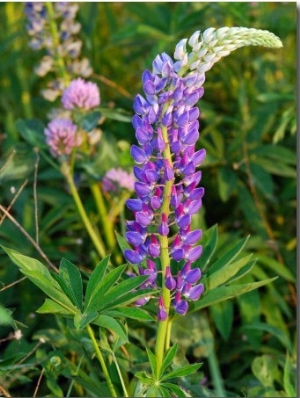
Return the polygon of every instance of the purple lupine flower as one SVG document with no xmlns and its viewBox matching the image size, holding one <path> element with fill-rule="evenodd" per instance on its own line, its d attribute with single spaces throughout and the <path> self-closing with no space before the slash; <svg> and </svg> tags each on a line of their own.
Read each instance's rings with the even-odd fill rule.
<svg viewBox="0 0 300 398">
<path fill-rule="evenodd" d="M 80 134 L 77 130 L 77 126 L 69 120 L 65 119 L 53 119 L 47 126 L 45 130 L 46 142 L 49 146 L 51 152 L 54 157 L 65 155 L 70 155 L 74 147 L 79 147 L 82 143 L 82 138 Z"/>
<path fill-rule="evenodd" d="M 188 300 L 195 297 L 193 290 L 189 296 L 187 286 L 191 286 L 190 291 L 202 276 L 199 268 L 191 269 L 191 264 L 199 258 L 202 252 L 202 247 L 196 245 L 201 237 L 201 230 L 191 231 L 191 224 L 192 216 L 201 208 L 204 189 L 196 187 L 202 177 L 196 169 L 203 161 L 205 157 L 205 150 L 195 151 L 195 144 L 199 136 L 199 110 L 195 105 L 203 94 L 204 73 L 194 72 L 183 78 L 175 69 L 172 59 L 165 53 L 155 58 L 153 65 L 153 72 L 145 71 L 143 75 L 143 84 L 145 96 L 137 95 L 134 104 L 135 115 L 133 121 L 137 140 L 139 145 L 132 145 L 131 154 L 138 166 L 133 169 L 136 178 L 135 189 L 138 199 L 130 199 L 127 203 L 128 208 L 134 212 L 135 222 L 143 228 L 147 236 L 142 238 L 138 237 L 129 230 L 126 237 L 133 250 L 125 250 L 124 254 L 127 260 L 134 264 L 142 264 L 146 258 L 153 260 L 160 255 L 161 251 L 159 236 L 168 237 L 170 242 L 167 249 L 171 258 L 177 262 L 184 260 L 189 265 L 184 268 L 183 275 L 173 276 L 171 272 L 171 265 L 167 267 L 163 280 L 167 288 L 174 293 L 173 307 L 177 313 L 184 315 L 188 309 Z M 166 200 L 165 195 L 166 184 L 171 185 L 168 208 L 161 212 L 162 203 Z M 159 308 L 159 320 L 163 317 L 162 303 L 160 297 Z M 187 294 L 183 297 L 183 291 Z"/>
<path fill-rule="evenodd" d="M 100 105 L 100 93 L 98 87 L 95 83 L 85 81 L 81 78 L 77 78 L 71 82 L 69 86 L 65 89 L 62 95 L 62 103 L 64 108 L 70 110 L 76 108 L 76 107 L 85 110 L 89 110 Z"/>
<path fill-rule="evenodd" d="M 112 192 L 116 192 L 120 190 L 122 188 L 126 189 L 130 191 L 134 191 L 134 177 L 133 173 L 129 173 L 126 171 L 120 168 L 112 168 L 106 172 L 102 180 L 103 190 L 105 191 Z M 134 202 L 134 201 L 135 200 L 130 200 L 133 201 L 132 203 L 136 203 L 136 207 L 138 202 Z M 139 206 L 138 209 L 142 210 L 142 206 Z"/>
</svg>

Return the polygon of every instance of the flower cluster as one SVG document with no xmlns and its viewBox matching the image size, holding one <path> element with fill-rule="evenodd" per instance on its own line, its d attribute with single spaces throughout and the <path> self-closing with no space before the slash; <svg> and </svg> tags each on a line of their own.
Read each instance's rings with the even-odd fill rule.
<svg viewBox="0 0 300 398">
<path fill-rule="evenodd" d="M 49 10 L 44 2 L 27 2 L 24 9 L 27 19 L 27 31 L 31 38 L 29 45 L 34 50 L 46 49 L 46 54 L 42 59 L 40 63 L 35 69 L 36 74 L 40 76 L 44 76 L 50 72 L 54 72 L 59 69 L 58 58 L 62 59 L 65 65 L 67 73 L 72 76 L 80 76 L 87 77 L 92 74 L 92 69 L 87 58 L 80 59 L 80 55 L 82 44 L 81 40 L 77 39 L 76 35 L 80 32 L 81 26 L 75 19 L 78 9 L 78 5 L 67 2 L 61 2 L 51 3 L 50 6 L 53 10 L 53 15 L 49 15 Z M 65 83 L 61 78 L 50 81 L 47 88 L 42 91 L 43 96 L 50 101 L 54 101 L 61 93 L 65 87 Z M 51 23 L 57 24 L 58 28 L 58 33 L 56 39 L 51 28 Z"/>
<path fill-rule="evenodd" d="M 51 121 L 45 130 L 46 141 L 50 148 L 52 155 L 56 157 L 63 155 L 67 156 L 70 155 L 74 147 L 80 147 L 84 140 L 84 132 L 76 127 L 77 126 L 68 118 L 58 116 Z M 64 111 L 72 110 L 76 108 L 82 109 L 84 111 L 89 111 L 100 104 L 100 93 L 97 85 L 91 82 L 87 82 L 80 78 L 72 81 L 68 87 L 63 91 L 62 98 L 62 103 Z M 93 144 L 90 139 L 91 131 L 85 140 L 88 144 L 90 141 L 92 146 Z"/>
<path fill-rule="evenodd" d="M 70 155 L 74 147 L 79 147 L 82 143 L 82 137 L 79 131 L 77 131 L 77 126 L 69 120 L 65 119 L 55 119 L 49 123 L 45 131 L 46 141 L 50 148 L 51 153 L 55 157 L 66 155 Z"/>
<path fill-rule="evenodd" d="M 124 170 L 120 168 L 112 168 L 106 172 L 102 180 L 102 186 L 104 191 L 115 192 L 119 191 L 121 187 L 130 191 L 134 191 L 134 175 L 131 173 L 129 173 Z"/>
<path fill-rule="evenodd" d="M 124 255 L 130 263 L 139 264 L 148 259 L 146 269 L 140 268 L 140 275 L 149 272 L 149 263 L 153 271 L 155 259 L 159 257 L 163 251 L 167 251 L 167 256 L 177 262 L 185 262 L 183 268 L 173 278 L 170 264 L 168 264 L 164 276 L 165 286 L 174 293 L 173 307 L 178 313 L 185 314 L 188 307 L 187 300 L 197 300 L 203 291 L 203 284 L 197 284 L 201 276 L 200 268 L 191 269 L 191 264 L 201 256 L 202 246 L 197 244 L 201 236 L 201 230 L 191 230 L 192 215 L 201 208 L 204 188 L 197 187 L 201 179 L 201 172 L 197 170 L 205 158 L 205 149 L 195 151 L 195 145 L 199 137 L 199 110 L 195 105 L 203 94 L 204 75 L 196 72 L 182 78 L 174 69 L 174 62 L 166 53 L 155 58 L 153 65 L 153 72 L 145 71 L 143 75 L 143 84 L 145 98 L 140 95 L 135 98 L 134 107 L 136 114 L 132 120 L 139 146 L 132 145 L 131 155 L 140 167 L 134 167 L 134 173 L 136 178 L 135 189 L 138 198 L 127 200 L 127 207 L 134 212 L 135 220 L 127 222 L 126 239 L 134 249 L 125 250 Z M 167 247 L 162 246 L 163 242 L 167 242 Z M 162 307 L 161 297 L 159 307 Z"/>
<path fill-rule="evenodd" d="M 100 103 L 100 93 L 97 85 L 91 82 L 87 82 L 80 78 L 77 78 L 71 82 L 69 86 L 65 89 L 62 95 L 62 102 L 64 109 L 72 110 L 77 107 L 86 111 L 98 106 Z"/>
</svg>

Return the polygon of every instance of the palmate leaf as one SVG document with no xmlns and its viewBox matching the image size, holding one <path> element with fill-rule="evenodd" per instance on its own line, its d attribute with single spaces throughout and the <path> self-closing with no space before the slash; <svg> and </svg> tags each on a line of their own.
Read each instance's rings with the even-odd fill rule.
<svg viewBox="0 0 300 398">
<path fill-rule="evenodd" d="M 52 299 L 63 307 L 67 309 L 72 313 L 76 313 L 76 308 L 70 300 L 66 295 L 61 287 L 58 282 L 54 279 L 53 274 L 50 273 L 44 265 L 37 260 L 23 255 L 14 250 L 1 246 L 8 255 L 13 262 L 19 267 L 21 272 L 32 282 Z"/>
</svg>

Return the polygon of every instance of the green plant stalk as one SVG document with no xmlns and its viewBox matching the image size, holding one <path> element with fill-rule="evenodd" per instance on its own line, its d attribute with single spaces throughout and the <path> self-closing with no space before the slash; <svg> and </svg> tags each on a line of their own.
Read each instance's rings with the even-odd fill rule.
<svg viewBox="0 0 300 398">
<path fill-rule="evenodd" d="M 87 328 L 88 333 L 90 337 L 95 350 L 96 355 L 102 368 L 102 370 L 112 396 L 113 397 L 117 397 L 115 390 L 113 385 L 107 368 L 103 357 L 93 331 L 90 325 L 88 325 Z"/>
<path fill-rule="evenodd" d="M 106 256 L 106 251 L 102 241 L 100 237 L 96 233 L 87 215 L 81 200 L 74 182 L 72 174 L 71 174 L 69 165 L 65 161 L 61 165 L 61 170 L 63 175 L 65 176 L 73 198 L 75 202 L 78 211 L 80 215 L 86 229 L 99 255 L 102 258 Z"/>
<path fill-rule="evenodd" d="M 208 363 L 210 370 L 210 372 L 212 379 L 215 391 L 215 395 L 218 397 L 226 397 L 226 394 L 224 390 L 224 385 L 217 359 L 214 349 L 213 347 L 209 352 L 208 359 Z"/>
<path fill-rule="evenodd" d="M 157 375 L 159 375 L 163 360 L 165 350 L 170 344 L 170 330 L 168 331 L 169 322 L 167 317 L 167 319 L 163 321 L 159 321 L 156 340 L 155 353 L 157 364 Z M 168 248 L 169 244 L 167 236 L 159 236 L 161 251 L 160 259 L 161 263 L 162 273 L 162 295 L 166 310 L 169 315 L 169 311 L 171 299 L 170 294 L 170 290 L 165 287 L 165 275 L 166 269 L 170 264 L 170 260 Z M 161 214 L 166 214 L 167 219 L 170 212 L 170 200 L 173 181 L 167 181 L 164 188 L 164 194 L 163 201 L 161 209 Z M 168 134 L 166 126 L 162 126 L 162 135 L 163 139 L 166 144 L 166 147 L 163 153 L 163 157 L 172 165 L 172 160 L 170 148 L 168 138 Z M 166 103 L 162 113 L 167 109 L 169 103 Z"/>
<path fill-rule="evenodd" d="M 94 198 L 100 219 L 102 228 L 103 228 L 106 240 L 109 247 L 112 250 L 115 245 L 115 237 L 113 227 L 113 223 L 108 219 L 108 215 L 107 211 L 101 190 L 98 182 L 94 182 L 90 184 L 90 188 Z"/>
<path fill-rule="evenodd" d="M 124 381 L 122 375 L 119 365 L 117 361 L 117 359 L 114 352 L 112 352 L 112 353 L 114 360 L 115 365 L 117 369 L 118 374 L 122 388 L 124 393 L 124 397 L 129 397 Z"/>
<path fill-rule="evenodd" d="M 65 63 L 63 57 L 59 54 L 58 50 L 60 43 L 59 38 L 59 34 L 56 23 L 54 10 L 52 2 L 46 2 L 45 5 L 46 3 L 47 12 L 49 16 L 49 20 L 50 30 L 53 42 L 53 48 L 55 51 L 55 59 L 60 75 L 64 82 L 65 87 L 67 87 L 70 81 L 69 76 L 66 69 Z"/>
</svg>

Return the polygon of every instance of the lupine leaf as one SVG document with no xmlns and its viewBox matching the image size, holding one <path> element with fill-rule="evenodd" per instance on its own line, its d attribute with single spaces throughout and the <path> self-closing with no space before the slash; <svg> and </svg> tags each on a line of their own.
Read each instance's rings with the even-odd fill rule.
<svg viewBox="0 0 300 398">
<path fill-rule="evenodd" d="M 249 255 L 239 260 L 234 262 L 226 263 L 223 267 L 212 273 L 209 271 L 207 275 L 206 284 L 207 284 L 207 288 L 211 290 L 223 284 L 229 280 L 231 278 L 241 269 L 246 265 L 248 264 L 252 256 L 252 254 Z"/>
<path fill-rule="evenodd" d="M 139 289 L 136 291 L 131 291 L 110 303 L 108 302 L 109 307 L 107 308 L 111 309 L 115 308 L 121 305 L 124 306 L 128 304 L 132 303 L 140 298 L 151 295 L 152 296 L 157 292 L 150 289 Z"/>
<path fill-rule="evenodd" d="M 104 276 L 109 262 L 110 256 L 107 256 L 99 262 L 91 274 L 87 285 L 85 297 L 85 306 L 87 306 L 95 292 L 98 285 L 101 281 Z"/>
<path fill-rule="evenodd" d="M 105 276 L 100 280 L 98 280 L 98 284 L 95 287 L 94 291 L 90 294 L 90 299 L 86 301 L 85 310 L 85 312 L 95 311 L 98 307 L 101 302 L 103 297 L 118 280 L 125 269 L 127 265 L 123 265 L 116 268 L 111 271 Z"/>
<path fill-rule="evenodd" d="M 101 311 L 107 307 L 109 308 L 116 305 L 114 303 L 118 301 L 119 305 L 122 304 L 122 297 L 126 296 L 131 293 L 144 282 L 148 279 L 148 276 L 135 276 L 137 277 L 130 278 L 126 280 L 121 282 L 117 285 L 108 290 L 107 288 L 105 294 L 101 296 L 101 300 L 92 302 L 89 307 L 94 310 Z"/>
<path fill-rule="evenodd" d="M 218 302 L 236 297 L 242 294 L 258 288 L 272 282 L 277 279 L 276 277 L 261 281 L 247 284 L 223 286 L 210 290 L 207 293 L 203 294 L 199 301 L 190 304 L 190 312 L 204 308 L 209 306 Z"/>
<path fill-rule="evenodd" d="M 215 261 L 209 269 L 208 274 L 213 274 L 211 273 L 215 272 L 223 267 L 227 264 L 231 263 L 243 249 L 245 246 L 249 237 L 249 236 L 240 241 L 229 250 L 217 260 Z"/>
<path fill-rule="evenodd" d="M 204 232 L 202 239 L 201 238 L 201 243 L 203 247 L 203 252 L 200 258 L 196 263 L 195 261 L 195 267 L 199 267 L 203 270 L 208 266 L 217 246 L 218 238 L 218 232 L 217 225 L 214 225 L 214 226 Z"/>
<path fill-rule="evenodd" d="M 228 284 L 239 279 L 243 277 L 250 272 L 253 268 L 257 261 L 258 260 L 254 259 L 250 261 L 243 267 L 231 278 L 227 281 Z"/>
<path fill-rule="evenodd" d="M 178 344 L 174 344 L 168 351 L 165 356 L 163 360 L 163 361 L 160 372 L 159 377 L 164 373 L 167 368 L 172 362 L 176 354 L 178 346 L 176 345 Z"/>
<path fill-rule="evenodd" d="M 146 311 L 140 308 L 136 307 L 120 307 L 120 308 L 113 310 L 105 311 L 106 314 L 115 317 L 122 317 L 139 320 L 142 321 L 153 321 L 154 319 L 153 317 L 149 315 Z"/>
<path fill-rule="evenodd" d="M 76 312 L 76 308 L 69 299 L 63 291 L 61 287 L 44 265 L 37 260 L 23 255 L 14 250 L 1 246 L 8 255 L 13 262 L 19 267 L 22 273 L 47 295 L 62 306 L 68 309 L 74 313 Z"/>
<path fill-rule="evenodd" d="M 162 381 L 178 377 L 184 377 L 189 375 L 193 373 L 199 369 L 202 365 L 203 364 L 199 363 L 197 364 L 189 364 L 174 370 L 168 373 L 162 377 L 161 378 L 160 380 Z"/>
<path fill-rule="evenodd" d="M 73 312 L 70 311 L 66 308 L 62 306 L 58 303 L 52 300 L 47 298 L 41 307 L 39 307 L 36 311 L 37 313 L 44 314 L 48 313 L 64 315 L 73 315 Z"/>
<path fill-rule="evenodd" d="M 80 272 L 76 266 L 66 259 L 62 258 L 59 269 L 59 273 L 60 277 L 64 280 L 68 288 L 69 293 L 69 297 L 78 308 L 82 310 L 83 293 L 83 289 L 82 278 Z"/>
<path fill-rule="evenodd" d="M 124 342 L 128 342 L 128 336 L 126 331 L 124 327 L 120 322 L 113 318 L 107 315 L 103 314 L 96 318 L 93 322 L 93 324 L 95 324 L 101 327 L 108 329 L 118 335 L 120 339 L 124 341 Z"/>
<path fill-rule="evenodd" d="M 155 377 L 159 376 L 157 374 L 157 363 L 155 355 L 152 352 L 147 346 L 146 348 L 147 354 L 149 359 L 149 363 L 151 367 L 152 373 L 153 376 Z"/>
</svg>

